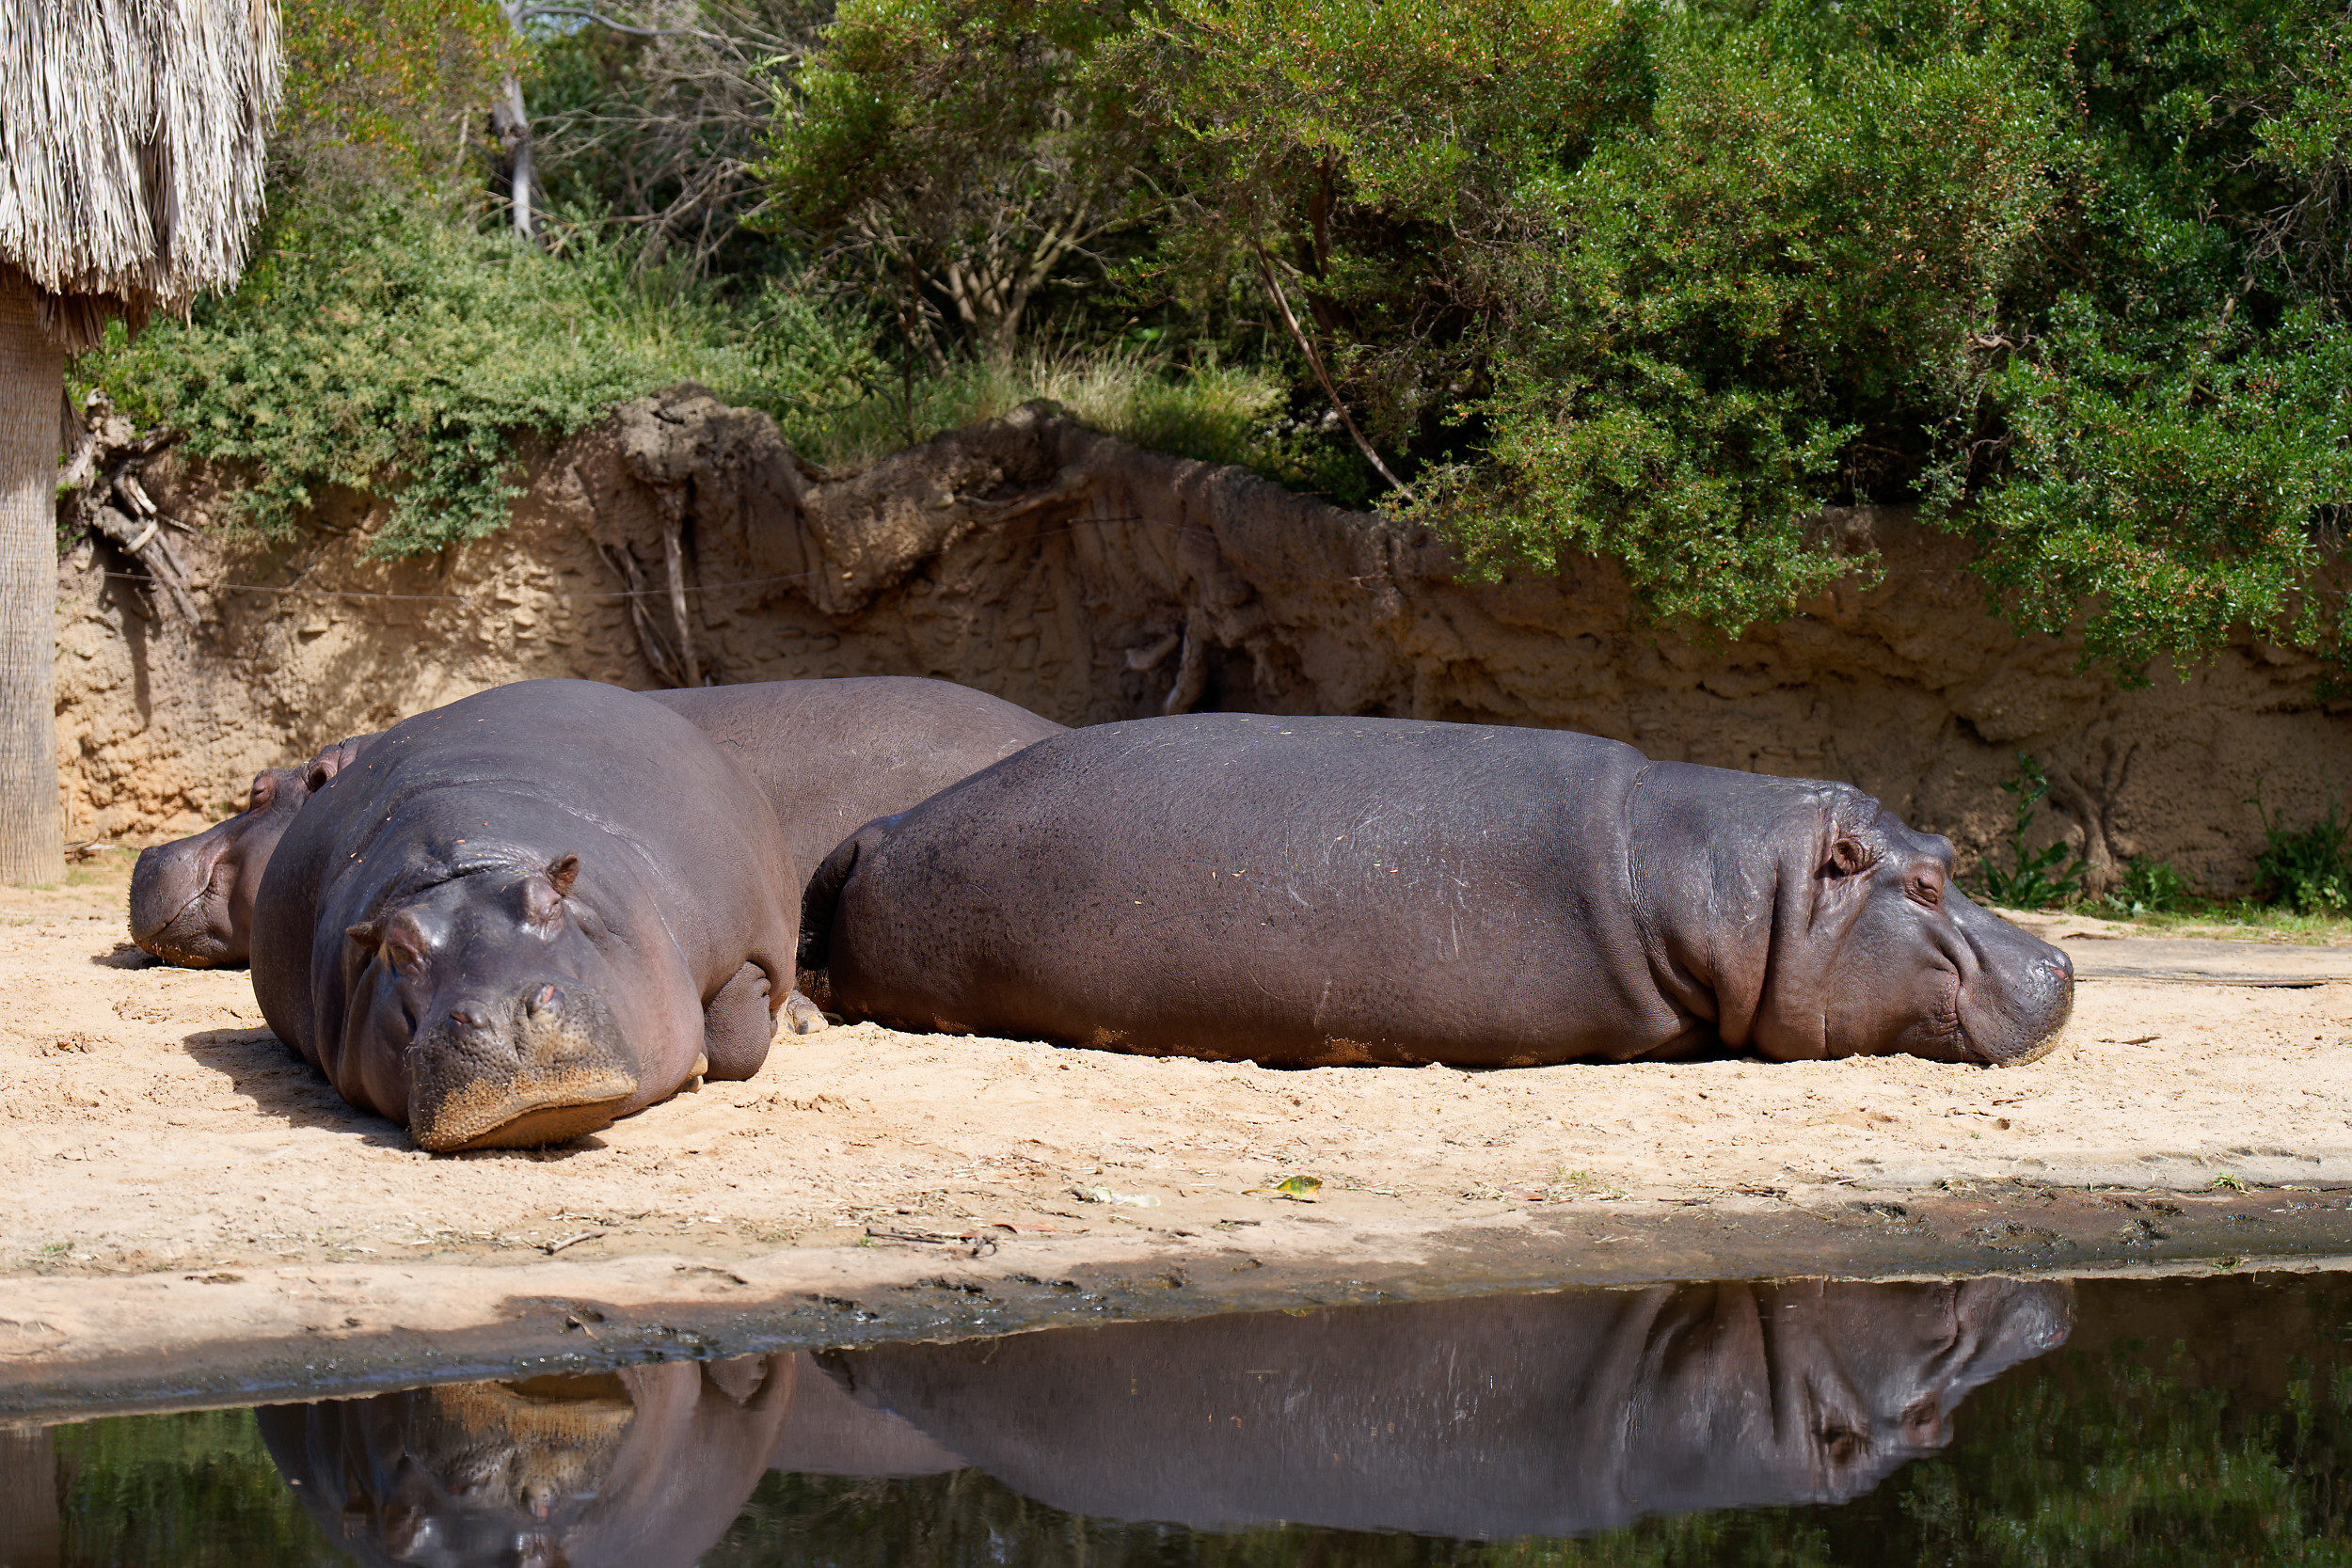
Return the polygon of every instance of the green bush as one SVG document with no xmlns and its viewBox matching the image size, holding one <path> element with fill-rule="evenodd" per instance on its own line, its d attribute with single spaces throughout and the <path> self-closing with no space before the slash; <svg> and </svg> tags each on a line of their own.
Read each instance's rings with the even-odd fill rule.
<svg viewBox="0 0 2352 1568">
<path fill-rule="evenodd" d="M 2343 820 L 2337 801 L 2331 793 L 2324 816 L 2301 830 L 2288 830 L 2262 805 L 2259 784 L 2249 802 L 2255 805 L 2263 822 L 2267 846 L 2256 857 L 2258 895 L 2273 904 L 2289 907 L 2301 915 L 2340 912 L 2352 909 L 2352 824 Z"/>
<path fill-rule="evenodd" d="M 133 414 L 182 426 L 197 454 L 242 466 L 241 521 L 263 536 L 283 534 L 326 485 L 388 493 L 390 515 L 369 550 L 380 558 L 418 553 L 495 532 L 509 517 L 517 433 L 566 436 L 630 399 L 689 378 L 737 403 L 769 409 L 802 444 L 819 444 L 836 407 L 864 398 L 885 375 L 857 314 L 777 286 L 741 306 L 657 274 L 640 277 L 592 240 L 561 259 L 414 207 L 382 206 L 362 216 L 316 219 L 305 232 L 268 250 L 231 297 L 199 309 L 188 325 L 160 324 L 129 346 L 114 343 L 78 367 Z"/>
<path fill-rule="evenodd" d="M 2160 658 L 2183 673 L 2245 627 L 2305 647 L 2344 649 L 2347 612 L 2328 589 L 2352 494 L 2352 152 L 2348 16 L 2335 0 L 1867 0 L 1833 8 L 1794 0 L 1679 6 L 1592 0 L 1427 0 L 1357 9 L 1301 0 L 1168 0 L 1151 24 L 1100 51 L 1103 71 L 1133 84 L 1179 189 L 1160 246 L 1168 274 L 1284 278 L 1336 375 L 1416 494 L 1392 502 L 1447 530 L 1478 566 L 1552 570 L 1579 553 L 1614 561 L 1647 614 L 1740 631 L 1867 561 L 1839 560 L 1805 525 L 1824 505 L 1911 501 L 1977 545 L 1989 597 L 2020 629 L 2085 630 L 2087 657 L 2135 682 Z"/>
<path fill-rule="evenodd" d="M 2186 879 L 2169 863 L 2135 856 L 2128 863 L 2123 880 L 2100 900 L 2120 918 L 2134 919 L 2151 913 L 2176 913 L 2189 911 L 2198 901 Z"/>
<path fill-rule="evenodd" d="M 2010 909 L 2039 909 L 2080 896 L 2084 862 L 2078 854 L 2071 866 L 2066 864 L 2070 847 L 2061 840 L 2029 852 L 2025 844 L 2041 804 L 2051 789 L 2043 769 L 2028 753 L 2017 752 L 2018 775 L 1998 786 L 2015 798 L 2013 828 L 2008 845 L 2010 863 L 2005 868 L 1987 855 L 1979 866 L 1979 888 L 1989 902 Z"/>
</svg>

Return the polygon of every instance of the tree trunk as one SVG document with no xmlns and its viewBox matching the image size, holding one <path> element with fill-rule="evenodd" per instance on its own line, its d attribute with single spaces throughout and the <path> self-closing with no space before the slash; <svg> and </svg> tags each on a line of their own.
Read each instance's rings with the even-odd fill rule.
<svg viewBox="0 0 2352 1568">
<path fill-rule="evenodd" d="M 0 266 L 0 883 L 57 882 L 64 871 L 55 736 L 56 499 L 62 386 L 62 350 L 37 326 L 33 288 L 13 267 Z"/>
</svg>

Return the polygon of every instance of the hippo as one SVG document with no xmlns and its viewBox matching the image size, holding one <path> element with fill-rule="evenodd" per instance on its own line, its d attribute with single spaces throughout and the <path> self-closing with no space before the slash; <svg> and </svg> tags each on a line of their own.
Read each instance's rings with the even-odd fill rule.
<svg viewBox="0 0 2352 1568">
<path fill-rule="evenodd" d="M 1013 1490 L 1060 1510 L 1104 1518 L 1228 1530 L 1270 1523 L 1479 1538 L 1577 1535 L 1656 1515 L 1743 1506 L 1844 1502 L 1869 1491 L 1902 1463 L 1945 1446 L 1961 1399 L 2008 1368 L 2061 1345 L 2072 1324 L 2072 1296 L 2064 1283 L 1991 1279 L 1923 1284 L 1717 1283 L 1232 1316 L 1035 1332 L 993 1340 L 880 1345 L 818 1356 L 858 1402 L 890 1414 Z"/>
<path fill-rule="evenodd" d="M 912 677 L 852 677 L 661 690 L 644 693 L 702 728 L 766 790 L 799 868 L 811 869 L 850 832 L 874 817 L 900 810 L 1062 727 L 1007 701 L 953 683 Z M 377 738 L 369 734 L 329 747 L 302 768 L 267 769 L 255 777 L 246 810 L 200 833 L 143 850 L 134 866 L 129 925 L 135 944 L 167 962 L 191 968 L 247 962 L 253 899 L 273 849 L 304 801 Z"/>
<path fill-rule="evenodd" d="M 402 722 L 312 793 L 276 846 L 256 901 L 251 944 L 253 988 L 271 1029 L 319 1069 L 350 1103 L 405 1124 L 419 1146 L 432 1151 L 561 1143 L 670 1096 L 693 1078 L 747 1079 L 761 1066 L 793 977 L 797 874 L 767 797 L 712 740 L 660 703 L 596 682 L 548 680 L 502 686 Z"/>
<path fill-rule="evenodd" d="M 2073 967 L 2063 953 L 1983 911 L 1954 887 L 1951 844 L 1910 830 L 1857 788 L 1647 759 L 1629 745 L 1576 733 L 1398 720 L 1211 713 L 1107 724 L 1047 738 L 910 809 L 862 827 L 829 856 L 808 884 L 802 962 L 827 969 L 834 1010 L 906 1029 L 1023 1037 L 1129 1052 L 1295 1066 L 1381 1063 L 1493 1067 L 1751 1052 L 1778 1061 L 1899 1052 L 1950 1062 L 2022 1064 L 2050 1050 L 2072 1005 Z"/>
<path fill-rule="evenodd" d="M 129 897 L 130 931 L 136 945 L 170 964 L 199 969 L 247 962 L 254 899 L 272 852 L 303 802 L 377 737 L 370 734 L 329 745 L 303 766 L 264 769 L 253 776 L 243 811 L 196 835 L 141 850 L 134 866 Z"/>
</svg>

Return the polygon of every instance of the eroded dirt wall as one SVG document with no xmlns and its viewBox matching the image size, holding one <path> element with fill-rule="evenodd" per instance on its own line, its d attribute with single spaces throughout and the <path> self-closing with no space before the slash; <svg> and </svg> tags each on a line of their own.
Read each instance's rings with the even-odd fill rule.
<svg viewBox="0 0 2352 1568">
<path fill-rule="evenodd" d="M 2072 645 L 2014 635 L 1985 613 L 1960 545 L 1885 513 L 1840 520 L 1884 550 L 1890 570 L 1878 587 L 1835 589 L 1793 619 L 1723 647 L 1648 638 L 1629 628 L 1623 592 L 1604 566 L 1502 587 L 1457 581 L 1443 547 L 1424 535 L 1284 492 L 1241 473 L 1136 451 L 1034 406 L 836 479 L 803 469 L 763 416 L 730 409 L 691 387 L 628 407 L 604 425 L 532 461 L 513 527 L 494 539 L 395 566 L 362 559 L 373 515 L 359 496 L 326 504 L 298 541 L 270 549 L 187 538 L 202 620 L 193 630 L 147 602 L 119 551 L 85 545 L 60 566 L 59 735 L 72 838 L 150 838 L 188 831 L 233 807 L 252 771 L 505 679 L 572 673 L 647 688 L 675 681 L 684 662 L 664 554 L 674 537 L 696 672 L 728 681 L 900 673 L 960 680 L 1075 724 L 1188 708 L 1346 712 L 1577 728 L 1623 738 L 1660 757 L 1859 783 L 1910 820 L 1980 850 L 2006 834 L 2016 752 L 2042 758 L 2058 784 L 2044 830 L 2087 842 L 2096 863 L 2151 854 L 2217 892 L 2244 886 L 2262 839 L 2251 790 L 2299 826 L 2352 778 L 2352 721 L 2315 703 L 2313 662 L 2264 644 L 2240 644 L 2193 677 L 2130 692 L 2074 670 Z M 207 474 L 167 467 L 156 474 L 167 515 L 199 518 L 218 509 Z"/>
</svg>

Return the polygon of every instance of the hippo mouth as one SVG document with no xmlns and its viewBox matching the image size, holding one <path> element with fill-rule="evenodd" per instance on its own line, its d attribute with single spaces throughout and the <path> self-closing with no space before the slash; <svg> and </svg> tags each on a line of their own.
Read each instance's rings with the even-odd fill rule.
<svg viewBox="0 0 2352 1568">
<path fill-rule="evenodd" d="M 1974 1006 L 1969 988 L 1963 986 L 1957 1003 L 1962 1036 L 1972 1054 L 1992 1066 L 2013 1067 L 2033 1063 L 2058 1048 L 2072 1010 L 2074 981 L 2072 964 L 2061 950 L 2053 949 L 2055 960 L 2037 960 L 2028 966 L 2025 977 L 2001 989 L 2004 992 L 1991 1008 Z"/>
<path fill-rule="evenodd" d="M 570 992 L 551 1006 L 517 1003 L 500 1023 L 458 1022 L 454 1013 L 412 1046 L 408 1128 L 418 1147 L 437 1153 L 472 1149 L 533 1148 L 568 1141 L 611 1125 L 638 1094 L 638 1076 L 628 1067 L 611 1014 L 592 992 Z"/>
<path fill-rule="evenodd" d="M 157 850 L 144 850 L 134 867 L 130 897 L 131 935 L 135 945 L 179 967 L 212 967 L 233 961 L 225 942 L 214 929 L 211 914 L 223 894 L 217 886 L 222 862 L 216 858 L 193 891 L 163 918 L 153 918 L 152 911 L 171 895 L 162 885 L 166 873 L 159 863 L 149 860 Z"/>
</svg>

